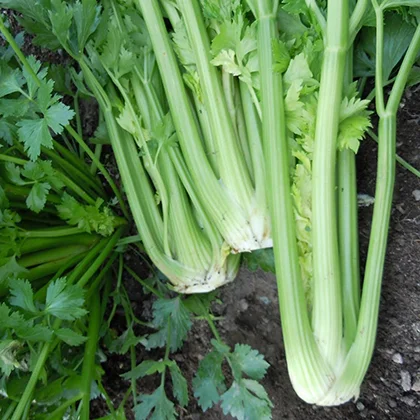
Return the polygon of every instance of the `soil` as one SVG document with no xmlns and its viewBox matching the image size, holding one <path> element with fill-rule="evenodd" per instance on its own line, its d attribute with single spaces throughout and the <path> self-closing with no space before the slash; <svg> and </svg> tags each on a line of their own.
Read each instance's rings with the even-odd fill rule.
<svg viewBox="0 0 420 420">
<path fill-rule="evenodd" d="M 289 381 L 280 325 L 275 275 L 260 271 L 254 273 L 242 268 L 235 282 L 222 288 L 220 296 L 222 303 L 215 308 L 215 312 L 223 317 L 218 325 L 223 339 L 232 346 L 236 343 L 246 343 L 262 352 L 271 366 L 263 383 L 274 405 L 273 419 L 315 420 L 366 419 L 420 420 L 420 200 L 420 180 L 398 164 L 383 284 L 376 346 L 373 359 L 361 389 L 359 398 L 340 407 L 319 407 L 305 403 L 298 398 Z M 420 167 L 420 89 L 406 92 L 398 117 L 398 154 L 416 167 Z M 209 349 L 212 336 L 205 323 L 196 322 L 181 352 L 174 356 L 190 384 L 199 363 Z M 358 192 L 374 196 L 376 172 L 376 144 L 370 140 L 365 140 L 358 155 Z M 115 401 L 119 401 L 127 388 L 127 383 L 121 380 L 120 374 L 130 369 L 129 359 L 121 356 L 109 355 L 108 361 L 102 365 L 105 371 L 104 383 Z M 232 418 L 224 415 L 220 407 L 215 407 L 203 413 L 191 397 L 190 406 L 178 412 L 181 419 L 202 420 L 219 420 Z M 360 207 L 359 221 L 362 267 L 364 263 L 370 228 L 372 207 Z M 127 277 L 127 282 L 135 312 L 144 317 L 150 310 L 150 302 L 144 300 L 140 287 Z M 153 380 L 143 380 L 137 384 L 142 393 L 152 392 L 158 384 Z M 94 414 L 103 414 L 104 403 L 97 399 L 94 404 Z M 150 356 L 138 346 L 137 361 Z M 139 271 L 146 274 L 144 264 Z M 152 357 L 162 357 L 157 351 Z"/>
</svg>

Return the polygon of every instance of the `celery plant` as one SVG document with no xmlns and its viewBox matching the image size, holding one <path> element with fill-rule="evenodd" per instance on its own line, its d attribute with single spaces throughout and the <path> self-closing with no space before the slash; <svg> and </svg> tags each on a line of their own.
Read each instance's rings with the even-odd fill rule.
<svg viewBox="0 0 420 420">
<path fill-rule="evenodd" d="M 383 68 L 390 65 L 384 62 L 384 13 L 397 6 L 405 6 L 406 2 L 373 1 L 372 6 L 376 16 L 376 111 L 379 117 L 378 140 L 378 174 L 371 234 L 362 291 L 359 295 L 359 280 L 355 189 L 354 156 L 363 133 L 369 126 L 365 102 L 354 97 L 354 84 L 350 84 L 352 76 L 352 43 L 371 7 L 367 1 L 359 1 L 356 6 L 347 0 L 327 1 L 326 18 L 315 2 L 307 1 L 307 6 L 295 6 L 290 1 L 280 7 L 276 1 L 248 1 L 257 20 L 261 82 L 263 136 L 267 165 L 268 185 L 280 306 L 289 372 L 295 390 L 305 401 L 322 405 L 337 405 L 357 396 L 372 355 L 376 331 L 381 283 L 392 200 L 395 166 L 396 115 L 401 96 L 420 47 L 420 26 L 412 9 L 405 10 L 417 25 L 385 105 L 383 86 L 389 81 L 383 75 Z M 297 57 L 293 57 L 283 75 L 275 71 L 276 56 L 270 46 L 277 41 L 282 47 L 287 36 L 282 35 L 282 17 L 285 11 L 294 14 L 303 13 L 317 27 L 323 43 L 322 58 L 313 135 L 313 146 L 303 143 L 299 134 L 292 137 L 304 148 L 312 150 L 306 155 L 299 149 L 294 152 L 298 162 L 292 162 L 292 195 L 289 188 L 290 160 L 288 151 L 287 108 L 288 97 L 284 98 L 281 87 L 287 87 L 290 67 Z M 309 272 L 299 268 L 302 237 L 300 233 L 302 195 L 305 191 L 296 182 L 296 174 L 302 171 L 301 164 L 306 165 L 312 187 L 310 191 L 309 238 L 312 251 L 312 268 L 308 294 L 303 276 Z M 308 111 L 312 109 L 302 90 L 299 100 Z M 280 16 L 278 28 L 275 16 Z M 306 57 L 310 51 L 306 45 Z"/>
<path fill-rule="evenodd" d="M 221 75 L 211 63 L 211 46 L 204 19 L 198 1 L 162 2 L 162 6 L 168 15 L 175 30 L 173 37 L 174 46 L 165 27 L 161 9 L 158 1 L 139 1 L 136 2 L 142 12 L 149 31 L 175 127 L 178 133 L 178 138 L 185 161 L 200 200 L 203 204 L 204 209 L 234 252 L 243 252 L 270 246 L 271 238 L 263 183 L 264 169 L 258 135 L 259 128 L 246 92 L 242 94 L 248 102 L 247 114 L 238 107 L 238 115 L 234 112 L 237 105 L 242 100 L 240 90 L 228 72 Z M 192 109 L 187 86 L 191 88 L 196 110 Z M 186 69 L 182 74 L 179 68 L 179 63 Z M 227 9 L 228 13 L 234 6 L 233 2 Z M 175 50 L 180 58 L 178 63 Z M 247 125 L 244 119 L 248 115 Z"/>
<path fill-rule="evenodd" d="M 51 4 L 50 10 L 44 9 L 30 16 L 52 34 L 52 48 L 62 47 L 79 65 L 88 88 L 98 101 L 105 124 L 107 133 L 112 145 L 130 207 L 144 246 L 154 263 L 169 279 L 178 291 L 189 293 L 211 290 L 233 279 L 238 268 L 239 256 L 230 256 L 228 248 L 202 202 L 193 178 L 188 170 L 187 161 L 178 149 L 177 139 L 180 135 L 174 128 L 165 98 L 162 94 L 162 85 L 144 23 L 138 11 L 130 5 L 124 6 L 114 1 L 104 1 L 102 10 L 94 1 L 87 0 L 82 3 L 74 2 L 69 3 L 57 2 Z M 79 144 L 77 132 L 70 129 L 69 132 Z M 22 4 L 9 4 L 24 12 Z M 87 91 L 79 79 L 73 81 Z M 81 147 L 88 154 L 88 149 Z"/>
</svg>

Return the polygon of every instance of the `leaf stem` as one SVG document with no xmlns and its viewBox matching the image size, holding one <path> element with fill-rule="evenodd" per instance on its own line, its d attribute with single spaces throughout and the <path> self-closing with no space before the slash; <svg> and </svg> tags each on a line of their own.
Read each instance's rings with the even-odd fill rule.
<svg viewBox="0 0 420 420">
<path fill-rule="evenodd" d="M 99 331 L 101 325 L 100 308 L 101 310 L 100 301 L 100 297 L 99 292 L 91 296 L 89 304 L 90 315 L 89 318 L 89 325 L 87 339 L 84 352 L 81 379 L 81 388 L 83 394 L 81 404 L 82 404 L 80 416 L 81 420 L 89 420 L 90 416 L 90 402 L 92 382 L 94 378 L 95 362 L 95 356 L 98 345 Z"/>
<path fill-rule="evenodd" d="M 85 252 L 88 250 L 88 246 L 81 244 L 76 244 L 74 245 L 67 245 L 51 249 L 43 250 L 36 252 L 30 254 L 19 258 L 19 264 L 26 268 L 38 265 L 63 259 L 63 258 L 80 254 Z"/>
<path fill-rule="evenodd" d="M 18 403 L 17 401 L 12 401 L 9 405 L 6 411 L 2 417 L 2 420 L 8 420 L 10 416 L 11 416 L 15 408 Z"/>
<path fill-rule="evenodd" d="M 157 297 L 161 299 L 165 298 L 164 297 L 164 295 L 159 291 L 140 278 L 130 267 L 126 266 L 126 269 L 133 278 L 137 281 L 146 289 Z"/>
<path fill-rule="evenodd" d="M 110 186 L 117 198 L 124 215 L 127 219 L 131 219 L 129 213 L 123 198 L 118 188 L 106 169 L 102 164 L 95 154 L 91 150 L 80 135 L 69 125 L 65 127 L 69 133 L 76 141 L 98 168 Z"/>
<path fill-rule="evenodd" d="M 59 418 L 65 418 L 64 415 L 68 407 L 80 400 L 81 396 L 80 393 L 72 398 L 66 401 L 62 404 L 56 409 L 47 416 L 46 416 L 44 420 L 55 420 Z"/>
<path fill-rule="evenodd" d="M 0 30 L 20 61 L 25 68 L 27 72 L 31 75 L 35 83 L 39 86 L 41 86 L 41 83 L 37 75 L 33 70 L 22 51 L 20 49 L 13 37 L 9 31 L 4 24 L 3 18 L 0 16 Z"/>
<path fill-rule="evenodd" d="M 28 382 L 11 419 L 12 420 L 22 420 L 24 411 L 26 406 L 31 400 L 32 394 L 42 370 L 49 354 L 50 350 L 53 346 L 53 342 L 48 342 L 43 345 L 40 353 L 37 359 Z"/>
<path fill-rule="evenodd" d="M 396 157 L 396 161 L 403 167 L 409 171 L 414 175 L 420 178 L 420 171 L 410 164 L 400 156 L 397 153 Z M 377 143 L 379 143 L 379 140 L 377 135 L 370 129 L 368 129 L 367 132 L 370 137 Z"/>
<path fill-rule="evenodd" d="M 48 228 L 41 230 L 32 230 L 21 232 L 17 236 L 28 238 L 59 238 L 72 235 L 84 233 L 80 228 L 76 227 L 68 227 L 64 228 L 61 227 L 57 228 Z"/>
</svg>

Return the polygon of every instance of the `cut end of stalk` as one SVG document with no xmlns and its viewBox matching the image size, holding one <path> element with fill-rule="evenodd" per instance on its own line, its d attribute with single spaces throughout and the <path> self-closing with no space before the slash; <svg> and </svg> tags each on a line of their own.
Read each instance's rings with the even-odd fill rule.
<svg viewBox="0 0 420 420">
<path fill-rule="evenodd" d="M 273 242 L 271 234 L 271 225 L 266 211 L 256 207 L 248 218 L 247 227 L 246 231 L 244 230 L 245 234 L 243 234 L 241 238 L 237 238 L 238 240 L 230 242 L 231 243 L 231 253 L 236 254 L 244 252 L 250 252 L 261 249 L 273 247 Z M 234 246 L 232 246 L 233 242 Z"/>
<path fill-rule="evenodd" d="M 173 287 L 176 292 L 185 294 L 206 293 L 210 292 L 222 286 L 231 282 L 235 279 L 239 266 L 239 255 L 237 256 L 231 256 L 223 266 L 215 265 L 209 269 L 206 273 L 199 273 L 193 278 L 191 278 L 186 282 L 184 277 L 182 283 L 173 281 L 174 286 Z"/>
</svg>

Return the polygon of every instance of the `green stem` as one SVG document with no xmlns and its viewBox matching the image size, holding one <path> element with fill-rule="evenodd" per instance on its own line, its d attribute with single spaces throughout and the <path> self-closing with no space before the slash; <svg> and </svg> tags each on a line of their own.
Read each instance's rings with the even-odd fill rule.
<svg viewBox="0 0 420 420">
<path fill-rule="evenodd" d="M 371 2 L 374 5 L 376 17 L 376 57 L 375 80 L 376 108 L 376 110 L 379 116 L 383 115 L 385 111 L 385 106 L 383 86 L 386 81 L 383 78 L 383 65 L 378 66 L 377 63 L 383 63 L 384 36 L 384 32 L 383 11 L 377 4 L 376 0 Z"/>
<path fill-rule="evenodd" d="M 77 134 L 77 133 L 71 126 L 67 126 L 66 129 L 70 134 L 76 140 L 79 145 L 85 152 L 98 168 L 110 186 L 117 198 L 124 215 L 127 219 L 131 219 L 129 213 L 123 198 L 118 188 L 106 169 L 97 157 L 91 150 L 88 145 L 84 142 L 83 138 Z"/>
<path fill-rule="evenodd" d="M 72 152 L 67 148 L 62 145 L 57 141 L 53 141 L 54 148 L 66 161 L 71 162 L 72 166 L 79 169 L 79 171 L 85 173 L 89 172 L 89 166 L 76 155 L 76 152 Z M 97 177 L 93 177 L 94 180 L 99 187 L 101 187 L 101 182 Z M 64 135 L 64 132 L 61 134 Z"/>
<path fill-rule="evenodd" d="M 90 248 L 85 245 L 75 244 L 77 245 L 69 245 L 63 246 L 53 249 L 49 249 L 33 253 L 19 258 L 19 264 L 26 268 L 63 259 L 67 257 L 77 255 L 85 252 Z"/>
<path fill-rule="evenodd" d="M 83 172 L 78 168 L 74 166 L 65 159 L 61 157 L 53 151 L 48 149 L 43 150 L 43 152 L 46 155 L 54 162 L 56 167 L 62 168 L 71 176 L 75 183 L 90 188 L 98 195 L 105 199 L 106 197 L 101 185 L 92 177 L 91 177 L 89 172 Z"/>
<path fill-rule="evenodd" d="M 18 58 L 27 71 L 32 77 L 35 82 L 38 86 L 41 86 L 41 83 L 38 77 L 29 64 L 25 56 L 22 52 L 11 34 L 5 26 L 2 17 L 0 17 L 0 30 Z"/>
<path fill-rule="evenodd" d="M 8 184 L 4 184 L 3 188 L 9 197 L 9 199 L 12 203 L 15 199 L 17 202 L 21 202 L 20 206 L 16 203 L 20 207 L 18 208 L 27 209 L 27 204 L 23 204 L 30 193 L 31 187 L 16 185 Z M 53 193 L 50 193 L 47 198 L 47 205 L 51 203 L 54 204 L 60 204 L 61 202 L 60 197 Z M 46 206 L 41 211 L 51 213 L 51 209 Z"/>
<path fill-rule="evenodd" d="M 89 246 L 89 247 L 99 240 L 99 236 L 92 234 L 84 233 L 80 233 L 75 235 L 67 236 L 64 241 L 60 236 L 52 238 L 30 238 L 25 240 L 20 247 L 19 250 L 21 254 L 27 254 L 38 251 L 48 249 L 53 249 L 56 247 L 65 243 L 65 245 L 83 244 Z"/>
<path fill-rule="evenodd" d="M 336 173 L 337 139 L 339 120 L 339 112 L 342 100 L 343 82 L 345 73 L 346 55 L 348 47 L 348 25 L 349 21 L 348 0 L 330 0 L 328 6 L 327 29 L 322 67 L 319 97 L 317 111 L 313 158 L 312 183 L 312 218 L 313 262 L 313 290 L 314 294 L 312 318 L 312 327 L 321 352 L 325 361 L 334 369 L 338 369 L 340 360 L 342 356 L 342 344 L 343 326 L 341 297 L 340 268 L 337 226 L 336 185 Z"/>
<path fill-rule="evenodd" d="M 403 93 L 411 70 L 418 55 L 420 51 L 420 23 L 419 23 L 411 41 L 408 49 L 405 56 L 400 68 L 386 106 L 386 112 L 394 115 L 397 113 L 401 99 Z"/>
<path fill-rule="evenodd" d="M 396 155 L 396 161 L 402 166 L 409 171 L 414 175 L 420 178 L 420 171 L 414 167 L 401 157 L 398 155 Z M 368 129 L 367 132 L 370 137 L 377 143 L 379 142 L 378 136 L 370 129 Z"/>
<path fill-rule="evenodd" d="M 94 150 L 94 152 L 95 160 L 92 160 L 90 169 L 90 173 L 93 175 L 96 174 L 97 170 L 98 170 L 97 163 L 101 161 L 101 157 L 103 145 L 101 144 L 96 144 Z"/>
<path fill-rule="evenodd" d="M 96 277 L 95 279 L 90 286 L 89 289 L 86 294 L 86 299 L 90 299 L 97 289 L 99 289 L 99 286 L 105 276 L 109 271 L 118 255 L 117 253 L 113 253 L 113 254 L 109 259 L 106 265 L 102 268 L 100 273 Z"/>
<path fill-rule="evenodd" d="M 17 401 L 12 401 L 9 405 L 6 411 L 2 417 L 2 420 L 8 420 L 9 418 L 12 414 L 14 410 L 18 403 Z"/>
<path fill-rule="evenodd" d="M 205 318 L 214 336 L 219 343 L 221 343 L 223 342 L 217 329 L 217 328 L 210 315 L 208 314 Z"/>
<path fill-rule="evenodd" d="M 64 184 L 64 185 L 70 189 L 87 203 L 92 205 L 96 205 L 96 200 L 93 198 L 88 194 L 67 176 L 61 173 L 57 173 L 57 178 L 61 179 L 61 180 Z"/>
<path fill-rule="evenodd" d="M 122 227 L 115 232 L 111 238 L 103 240 L 88 253 L 85 258 L 73 271 L 67 278 L 67 284 L 73 284 L 78 278 L 77 285 L 83 288 L 108 256 L 117 242 L 122 231 Z M 56 340 L 44 344 L 41 350 L 27 385 L 11 420 L 21 420 L 24 409 L 26 405 L 31 399 L 33 392 L 45 363 L 50 352 L 60 340 Z M 54 330 L 58 329 L 61 324 L 61 319 L 56 319 L 53 325 Z M 86 266 L 90 267 L 86 270 Z M 96 257 L 95 261 L 91 262 Z"/>
<path fill-rule="evenodd" d="M 349 29 L 349 36 L 351 45 L 356 36 L 360 29 L 361 25 L 369 4 L 369 0 L 358 0 L 354 9 L 351 15 Z"/>
<path fill-rule="evenodd" d="M 99 380 L 98 384 L 98 388 L 101 393 L 102 394 L 103 394 L 105 402 L 109 410 L 111 415 L 111 419 L 116 419 L 118 418 L 113 405 L 110 397 L 103 386 L 101 382 Z M 123 401 L 125 404 L 125 397 L 124 396 Z"/>
<path fill-rule="evenodd" d="M 25 165 L 28 161 L 23 159 L 17 158 L 15 157 L 2 154 L 0 154 L 0 161 L 2 161 L 14 163 L 18 165 Z"/>
<path fill-rule="evenodd" d="M 51 348 L 53 347 L 53 342 L 49 342 L 44 344 L 33 368 L 31 375 L 23 393 L 15 410 L 11 419 L 12 420 L 22 420 L 24 411 L 26 406 L 31 400 L 33 391 L 38 381 L 38 379 L 43 369 Z"/>
<path fill-rule="evenodd" d="M 358 212 L 356 178 L 356 168 L 354 151 L 349 150 L 343 150 L 338 153 L 338 197 L 339 243 L 340 261 L 342 288 L 342 294 L 344 338 L 347 350 L 349 349 L 354 339 L 356 333 L 357 323 L 360 301 L 360 277 L 358 235 Z"/>
<path fill-rule="evenodd" d="M 198 0 L 177 0 L 183 19 L 194 54 L 204 101 L 209 117 L 212 134 L 218 143 L 218 157 L 220 174 L 224 184 L 232 193 L 238 202 L 244 205 L 251 202 L 253 197 L 253 190 L 251 181 L 244 158 L 240 152 L 240 145 L 231 120 L 229 116 L 229 108 L 224 95 L 217 68 L 211 64 L 210 44 Z"/>
<path fill-rule="evenodd" d="M 380 295 L 389 226 L 392 203 L 395 172 L 396 126 L 396 116 L 387 116 L 379 119 L 379 138 L 377 180 L 375 195 L 375 200 L 370 238 L 363 287 L 356 338 L 347 356 L 342 372 L 323 401 L 319 401 L 323 405 L 337 405 L 345 402 L 359 394 L 359 389 L 370 362 L 372 355 L 375 341 L 378 318 Z"/>
<path fill-rule="evenodd" d="M 89 267 L 87 270 L 81 277 L 77 283 L 77 285 L 84 288 L 87 283 L 96 272 L 102 264 L 109 256 L 125 228 L 123 227 L 115 231 L 113 235 L 108 239 L 106 244 L 102 251 L 93 263 Z"/>
<path fill-rule="evenodd" d="M 62 404 L 56 409 L 43 419 L 46 420 L 56 420 L 60 418 L 65 418 L 64 415 L 67 408 L 74 404 L 81 399 L 81 395 L 79 394 L 66 401 Z"/>
<path fill-rule="evenodd" d="M 48 285 L 64 275 L 71 267 L 74 267 L 84 259 L 88 255 L 87 251 L 86 253 L 63 259 L 59 267 L 56 266 L 54 271 L 52 271 L 47 275 L 44 274 L 42 277 L 37 280 L 30 279 L 34 289 L 37 289 L 38 284 L 40 280 L 43 281 L 42 287 L 35 293 L 35 300 L 45 300 Z M 53 274 L 53 277 L 48 277 Z"/>
<path fill-rule="evenodd" d="M 28 238 L 61 238 L 67 236 L 84 233 L 81 229 L 77 227 L 68 227 L 64 228 L 60 226 L 56 228 L 48 228 L 40 230 L 32 230 L 28 231 L 20 232 L 18 236 Z"/>
<path fill-rule="evenodd" d="M 189 99 L 163 18 L 158 0 L 137 0 L 136 2 L 141 10 L 146 23 L 156 56 L 167 98 L 185 161 L 197 190 L 198 195 L 209 217 L 213 219 L 215 224 L 228 244 L 236 251 L 245 248 L 251 240 L 253 234 L 249 226 L 248 216 L 244 210 L 226 190 L 222 187 L 218 178 L 216 178 L 202 145 L 202 141 Z M 224 137 L 224 133 L 221 133 L 220 142 Z"/>
<path fill-rule="evenodd" d="M 101 325 L 100 308 L 100 299 L 99 292 L 91 297 L 89 307 L 90 311 L 88 332 L 83 359 L 83 363 L 81 381 L 81 387 L 83 395 L 81 403 L 82 405 L 80 415 L 81 420 L 89 420 L 90 416 L 90 402 L 92 382 L 93 381 L 95 365 L 95 356 L 98 345 L 99 331 Z"/>
<path fill-rule="evenodd" d="M 252 162 L 254 178 L 254 184 L 256 195 L 256 201 L 263 207 L 267 207 L 266 188 L 265 189 L 266 179 L 266 173 L 264 161 L 263 142 L 261 134 L 261 118 L 259 117 L 247 85 L 244 83 L 240 82 L 240 91 L 249 146 Z"/>
<path fill-rule="evenodd" d="M 72 266 L 76 265 L 79 261 L 83 259 L 87 254 L 86 252 L 73 255 L 71 255 L 65 258 L 40 265 L 31 269 L 25 273 L 25 279 L 34 282 L 44 279 L 48 276 L 55 274 L 59 270 L 63 270 L 63 273 Z"/>
<path fill-rule="evenodd" d="M 141 279 L 130 267 L 126 266 L 126 269 L 131 276 L 137 281 L 147 290 L 153 294 L 157 297 L 162 299 L 163 298 L 164 298 L 163 294 L 156 289 L 151 286 L 146 282 Z"/>
<path fill-rule="evenodd" d="M 407 51 L 399 71 L 387 105 L 384 110 L 382 83 L 383 54 L 377 52 L 376 63 L 377 110 L 380 117 L 378 131 L 378 157 L 377 180 L 371 231 L 366 265 L 356 338 L 346 358 L 341 374 L 328 394 L 320 403 L 326 405 L 335 405 L 345 402 L 359 394 L 359 389 L 370 363 L 374 347 L 378 320 L 380 296 L 392 204 L 395 176 L 396 134 L 396 115 L 401 97 L 411 68 L 420 48 L 420 25 L 419 25 Z M 383 24 L 381 20 L 377 18 L 377 37 L 383 36 Z M 379 9 L 374 1 L 378 18 Z"/>
<path fill-rule="evenodd" d="M 312 11 L 323 33 L 325 33 L 326 25 L 325 17 L 324 17 L 315 0 L 305 0 L 307 5 Z"/>
<path fill-rule="evenodd" d="M 108 242 L 109 239 L 103 238 L 89 251 L 85 257 L 71 272 L 67 278 L 69 284 L 73 284 L 82 274 L 87 272 L 88 268 L 92 266 L 93 262 L 98 255 L 100 255 L 104 248 Z"/>
<path fill-rule="evenodd" d="M 79 98 L 78 93 L 76 93 L 76 95 L 74 97 L 74 101 L 73 101 L 75 113 L 76 123 L 76 127 L 78 135 L 81 137 L 83 136 L 82 122 L 81 121 L 80 115 Z M 80 151 L 80 158 L 83 159 L 83 151 Z"/>
</svg>

